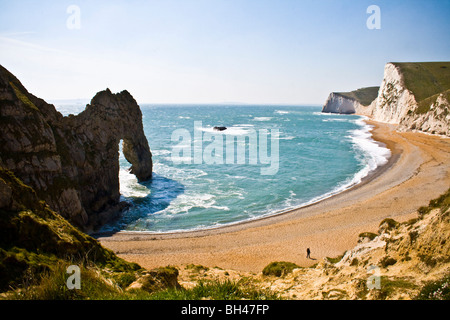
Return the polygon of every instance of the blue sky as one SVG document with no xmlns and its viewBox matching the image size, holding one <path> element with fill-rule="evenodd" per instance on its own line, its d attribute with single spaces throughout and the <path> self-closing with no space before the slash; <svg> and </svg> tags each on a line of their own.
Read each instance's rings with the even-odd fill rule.
<svg viewBox="0 0 450 320">
<path fill-rule="evenodd" d="M 367 86 L 381 85 L 385 63 L 392 61 L 450 61 L 450 1 L 436 0 L 421 1 L 403 0 L 380 1 L 352 0 L 208 0 L 96 1 L 32 1 L 0 0 L 0 63 L 18 77 L 30 92 L 46 100 L 84 98 L 92 98 L 95 93 L 108 87 L 114 92 L 126 89 L 141 103 L 219 103 L 226 102 L 298 104 L 323 104 L 331 91 L 348 91 Z M 378 5 L 381 10 L 381 30 L 369 30 L 365 24 L 370 15 L 366 11 L 370 5 Z M 71 15 L 66 10 L 71 4 L 80 8 L 80 29 L 68 29 L 66 23 Z"/>
</svg>

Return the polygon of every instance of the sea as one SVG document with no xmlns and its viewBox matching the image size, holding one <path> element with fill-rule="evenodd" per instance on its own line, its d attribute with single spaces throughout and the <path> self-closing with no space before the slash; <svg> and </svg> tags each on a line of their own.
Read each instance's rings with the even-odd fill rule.
<svg viewBox="0 0 450 320">
<path fill-rule="evenodd" d="M 106 232 L 116 232 L 120 231 L 162 233 L 180 232 L 215 228 L 270 216 L 317 202 L 342 192 L 358 184 L 373 171 L 388 162 L 390 150 L 372 139 L 372 127 L 365 122 L 364 116 L 321 113 L 320 106 L 248 105 L 227 104 L 213 105 L 173 105 L 141 104 L 144 129 L 153 157 L 153 177 L 150 181 L 140 182 L 129 172 L 130 165 L 120 150 L 118 157 L 120 164 L 120 189 L 122 200 L 131 204 L 119 220 L 102 228 Z M 56 104 L 57 109 L 65 115 L 78 113 L 85 108 L 79 104 Z M 223 127 L 227 129 L 220 131 L 213 127 Z"/>
</svg>

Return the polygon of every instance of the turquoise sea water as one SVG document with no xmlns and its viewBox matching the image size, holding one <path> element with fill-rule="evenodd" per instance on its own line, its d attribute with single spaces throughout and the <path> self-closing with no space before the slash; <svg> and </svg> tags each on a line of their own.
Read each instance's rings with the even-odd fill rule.
<svg viewBox="0 0 450 320">
<path fill-rule="evenodd" d="M 361 116 L 349 115 L 323 114 L 320 107 L 295 106 L 183 105 L 141 105 L 145 132 L 153 155 L 154 167 L 154 176 L 151 181 L 140 183 L 127 170 L 130 165 L 120 153 L 120 179 L 122 199 L 132 205 L 117 223 L 106 226 L 105 230 L 168 232 L 210 228 L 270 215 L 281 211 L 315 202 L 341 192 L 358 183 L 370 172 L 387 161 L 389 151 L 371 139 L 370 126 L 366 125 Z M 229 149 L 236 155 L 239 143 L 246 146 L 245 163 L 237 164 L 237 158 L 226 158 Z M 258 136 L 258 143 L 252 143 L 250 138 L 265 131 L 269 132 L 266 142 Z M 76 113 L 66 106 L 59 108 L 62 113 Z M 227 130 L 219 132 L 213 130 L 213 126 L 226 126 Z M 273 170 L 268 176 L 261 173 L 271 165 Z M 183 163 L 174 163 L 175 156 L 180 156 Z M 180 146 L 185 149 L 184 153 L 179 152 Z M 269 156 L 265 161 L 260 154 Z M 184 139 L 179 138 L 179 133 L 184 134 Z M 217 161 L 211 164 L 211 157 Z M 239 137 L 248 139 L 239 141 Z"/>
</svg>

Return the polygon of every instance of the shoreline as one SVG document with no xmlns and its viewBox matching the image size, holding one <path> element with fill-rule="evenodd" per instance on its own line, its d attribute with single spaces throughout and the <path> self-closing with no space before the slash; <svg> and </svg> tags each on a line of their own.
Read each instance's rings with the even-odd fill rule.
<svg viewBox="0 0 450 320">
<path fill-rule="evenodd" d="M 391 153 L 386 163 L 369 172 L 366 176 L 361 179 L 361 182 L 354 184 L 343 190 L 335 193 L 332 190 L 330 195 L 324 197 L 312 202 L 266 214 L 261 216 L 240 221 L 228 223 L 227 224 L 199 229 L 179 230 L 163 232 L 147 231 L 108 231 L 93 233 L 92 236 L 96 238 L 104 237 L 108 237 L 116 235 L 127 235 L 134 236 L 138 235 L 149 236 L 178 237 L 194 237 L 199 234 L 206 235 L 219 232 L 227 232 L 228 229 L 242 225 L 242 226 L 254 224 L 262 220 L 270 219 L 282 215 L 286 214 L 316 205 L 321 202 L 340 195 L 344 193 L 349 192 L 353 189 L 360 187 L 374 179 L 390 168 L 399 158 L 401 151 L 394 152 L 388 145 L 389 141 L 380 141 L 383 139 L 375 139 L 373 132 L 378 127 L 377 123 L 368 119 L 363 119 L 367 126 L 371 126 L 370 132 L 371 134 L 371 138 L 374 142 L 379 144 L 383 147 L 389 149 Z"/>
<path fill-rule="evenodd" d="M 440 184 L 427 184 L 427 192 L 420 192 L 411 200 L 389 214 L 386 210 L 389 201 L 397 201 L 403 192 L 396 191 L 412 179 L 416 185 L 419 174 L 431 160 L 421 144 L 442 144 L 441 148 L 430 147 L 449 161 L 450 141 L 417 133 L 401 133 L 395 131 L 396 126 L 367 120 L 363 120 L 372 127 L 372 140 L 383 143 L 392 153 L 386 164 L 373 171 L 359 183 L 337 194 L 308 205 L 252 220 L 207 229 L 172 233 L 136 232 L 119 232 L 109 236 L 98 235 L 99 241 L 106 247 L 114 251 L 124 259 L 136 262 L 145 267 L 197 263 L 210 266 L 218 265 L 222 267 L 247 271 L 261 271 L 264 266 L 273 261 L 282 260 L 295 262 L 300 265 L 312 264 L 312 260 L 305 260 L 302 248 L 295 249 L 302 243 L 310 243 L 301 247 L 313 247 L 312 256 L 318 258 L 326 256 L 337 256 L 356 244 L 359 232 L 374 231 L 383 218 L 394 217 L 405 219 L 411 218 L 416 209 L 444 191 L 449 186 L 450 161 L 440 162 L 437 170 L 440 176 Z M 365 203 L 382 202 L 384 210 L 375 213 L 372 207 L 361 208 Z M 393 194 L 393 200 L 383 199 L 382 194 Z M 283 256 L 276 244 L 288 252 Z M 351 208 L 357 209 L 358 215 L 351 215 Z M 436 167 L 427 166 L 435 175 Z M 254 256 L 254 252 L 259 252 L 260 258 Z M 291 246 L 287 251 L 286 246 Z M 315 245 L 319 241 L 320 246 Z"/>
</svg>

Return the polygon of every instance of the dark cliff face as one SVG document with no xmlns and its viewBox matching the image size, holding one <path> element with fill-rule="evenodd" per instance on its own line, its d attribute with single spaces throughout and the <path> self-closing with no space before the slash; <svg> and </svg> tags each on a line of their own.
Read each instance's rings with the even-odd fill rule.
<svg viewBox="0 0 450 320">
<path fill-rule="evenodd" d="M 132 171 L 141 182 L 152 177 L 152 156 L 143 130 L 141 110 L 133 97 L 126 91 L 116 94 L 111 93 L 108 89 L 97 94 L 83 112 L 76 116 L 63 117 L 52 105 L 30 94 L 12 74 L 0 65 L 0 166 L 11 171 L 26 184 L 32 187 L 40 198 L 46 201 L 52 209 L 58 212 L 73 224 L 85 231 L 91 231 L 117 217 L 126 205 L 120 202 L 119 183 L 119 143 L 123 139 L 123 153 L 132 166 Z"/>
</svg>

